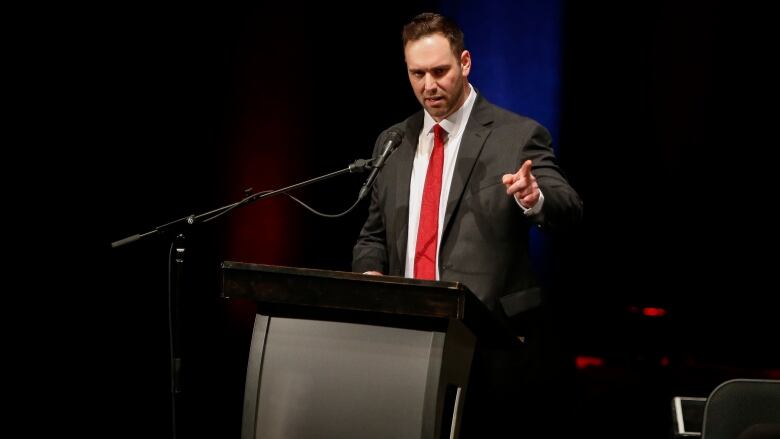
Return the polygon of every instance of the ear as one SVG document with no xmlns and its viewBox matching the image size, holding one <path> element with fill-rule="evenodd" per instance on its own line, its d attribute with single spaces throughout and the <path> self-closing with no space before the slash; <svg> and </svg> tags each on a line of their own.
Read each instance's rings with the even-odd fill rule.
<svg viewBox="0 0 780 439">
<path fill-rule="evenodd" d="M 461 55 L 460 60 L 461 68 L 463 76 L 468 76 L 471 66 L 471 56 L 469 50 L 464 50 Z"/>
</svg>

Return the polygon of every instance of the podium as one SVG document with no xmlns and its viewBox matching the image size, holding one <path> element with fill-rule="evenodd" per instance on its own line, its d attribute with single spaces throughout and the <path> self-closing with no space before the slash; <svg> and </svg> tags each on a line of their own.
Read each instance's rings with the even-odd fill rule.
<svg viewBox="0 0 780 439">
<path fill-rule="evenodd" d="M 248 360 L 243 408 L 242 439 L 311 438 L 445 438 L 458 437 L 476 341 L 511 345 L 519 342 L 496 321 L 482 303 L 462 284 L 350 273 L 230 262 L 222 262 L 222 293 L 224 297 L 250 299 L 257 308 Z"/>
</svg>

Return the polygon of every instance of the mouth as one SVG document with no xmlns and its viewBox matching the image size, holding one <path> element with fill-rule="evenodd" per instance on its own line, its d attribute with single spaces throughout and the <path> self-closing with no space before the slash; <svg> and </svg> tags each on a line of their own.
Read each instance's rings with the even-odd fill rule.
<svg viewBox="0 0 780 439">
<path fill-rule="evenodd" d="M 425 102 L 431 105 L 434 105 L 438 103 L 443 101 L 444 98 L 440 96 L 436 96 L 432 97 L 426 97 L 424 98 Z"/>
</svg>

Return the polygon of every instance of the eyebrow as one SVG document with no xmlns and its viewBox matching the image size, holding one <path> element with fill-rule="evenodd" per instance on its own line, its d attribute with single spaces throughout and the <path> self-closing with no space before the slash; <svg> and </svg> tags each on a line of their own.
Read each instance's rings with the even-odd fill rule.
<svg viewBox="0 0 780 439">
<path fill-rule="evenodd" d="M 419 68 L 410 68 L 407 70 L 414 72 L 430 70 L 435 70 L 440 69 L 442 70 L 447 69 L 451 67 L 448 63 L 443 65 L 439 65 L 429 68 L 431 69 Z"/>
</svg>

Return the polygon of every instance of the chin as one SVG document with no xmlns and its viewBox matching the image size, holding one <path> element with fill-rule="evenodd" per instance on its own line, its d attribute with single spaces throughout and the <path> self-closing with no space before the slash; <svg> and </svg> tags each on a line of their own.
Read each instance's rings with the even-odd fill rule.
<svg viewBox="0 0 780 439">
<path fill-rule="evenodd" d="M 445 109 L 436 107 L 437 108 L 426 107 L 426 109 L 431 116 L 434 117 L 442 117 L 447 114 L 446 113 Z"/>
</svg>

